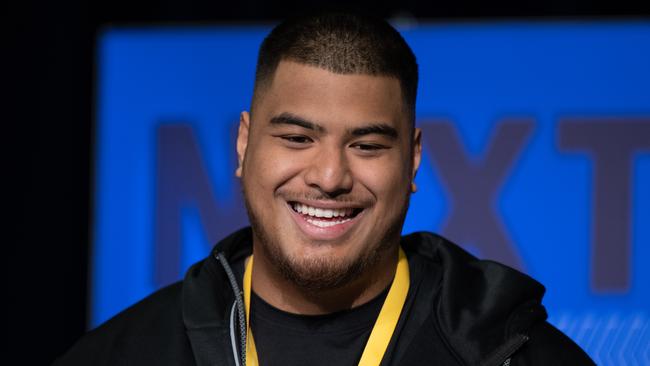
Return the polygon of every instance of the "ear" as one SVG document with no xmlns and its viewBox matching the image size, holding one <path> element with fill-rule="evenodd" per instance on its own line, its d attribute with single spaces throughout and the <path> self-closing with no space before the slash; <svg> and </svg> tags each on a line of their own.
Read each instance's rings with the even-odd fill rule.
<svg viewBox="0 0 650 366">
<path fill-rule="evenodd" d="M 421 138 L 421 134 L 422 132 L 420 128 L 414 128 L 413 143 L 413 150 L 412 154 L 413 158 L 412 164 L 411 181 L 414 182 L 416 174 L 420 164 L 421 160 L 422 151 Z"/>
<path fill-rule="evenodd" d="M 239 127 L 236 147 L 238 160 L 238 166 L 234 174 L 241 179 L 242 173 L 243 165 L 247 148 L 249 132 L 250 122 L 250 114 L 244 110 L 240 115 Z"/>
</svg>

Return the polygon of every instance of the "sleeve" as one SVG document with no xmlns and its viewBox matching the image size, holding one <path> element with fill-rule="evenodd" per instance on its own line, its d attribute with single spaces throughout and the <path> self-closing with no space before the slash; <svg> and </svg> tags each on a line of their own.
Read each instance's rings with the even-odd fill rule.
<svg viewBox="0 0 650 366">
<path fill-rule="evenodd" d="M 510 366 L 564 365 L 581 366 L 596 365 L 583 349 L 568 337 L 548 322 L 544 321 L 533 328 L 529 335 L 529 340 L 512 358 Z"/>
</svg>

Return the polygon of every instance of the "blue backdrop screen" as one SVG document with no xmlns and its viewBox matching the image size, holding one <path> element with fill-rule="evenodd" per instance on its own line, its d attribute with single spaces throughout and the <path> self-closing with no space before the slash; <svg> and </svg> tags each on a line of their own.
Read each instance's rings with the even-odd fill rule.
<svg viewBox="0 0 650 366">
<path fill-rule="evenodd" d="M 421 75 L 416 122 L 423 130 L 424 156 L 404 231 L 428 230 L 444 234 L 480 257 L 500 260 L 533 276 L 547 287 L 545 302 L 552 322 L 579 343 L 600 364 L 650 364 L 650 265 L 650 169 L 650 22 L 520 23 L 422 25 L 400 30 L 417 55 Z M 240 111 L 249 109 L 257 50 L 269 27 L 177 27 L 107 30 L 99 37 L 96 139 L 95 219 L 92 257 L 91 322 L 94 327 L 164 285 L 180 279 L 188 266 L 204 257 L 216 241 L 247 223 L 235 174 L 234 140 Z"/>
</svg>

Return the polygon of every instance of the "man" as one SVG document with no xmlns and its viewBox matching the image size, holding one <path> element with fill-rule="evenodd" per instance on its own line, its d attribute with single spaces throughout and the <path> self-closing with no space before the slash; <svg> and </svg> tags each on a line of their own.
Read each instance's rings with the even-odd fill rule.
<svg viewBox="0 0 650 366">
<path fill-rule="evenodd" d="M 157 292 L 91 332 L 61 359 L 58 364 L 127 365 L 490 365 L 580 365 L 593 364 L 581 349 L 545 321 L 546 314 L 540 302 L 545 288 L 525 275 L 491 261 L 480 261 L 439 236 L 423 232 L 400 237 L 421 156 L 420 130 L 414 126 L 418 74 L 415 56 L 399 34 L 385 22 L 348 15 L 326 15 L 287 21 L 274 29 L 261 45 L 251 111 L 241 113 L 237 149 L 239 164 L 236 174 L 241 179 L 251 227 L 237 232 L 216 245 L 212 255 L 191 268 L 183 281 Z"/>
</svg>

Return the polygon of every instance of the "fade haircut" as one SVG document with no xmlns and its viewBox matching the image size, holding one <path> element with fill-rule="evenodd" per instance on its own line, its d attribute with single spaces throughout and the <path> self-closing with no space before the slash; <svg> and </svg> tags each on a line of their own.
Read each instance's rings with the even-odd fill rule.
<svg viewBox="0 0 650 366">
<path fill-rule="evenodd" d="M 413 127 L 415 116 L 415 108 L 418 80 L 418 67 L 414 53 L 399 33 L 384 20 L 349 14 L 322 14 L 288 20 L 276 26 L 264 40 L 260 47 L 256 71 L 253 98 L 253 105 L 270 85 L 279 63 L 284 60 L 318 67 L 339 74 L 359 74 L 395 77 L 400 83 L 405 108 Z"/>
</svg>

